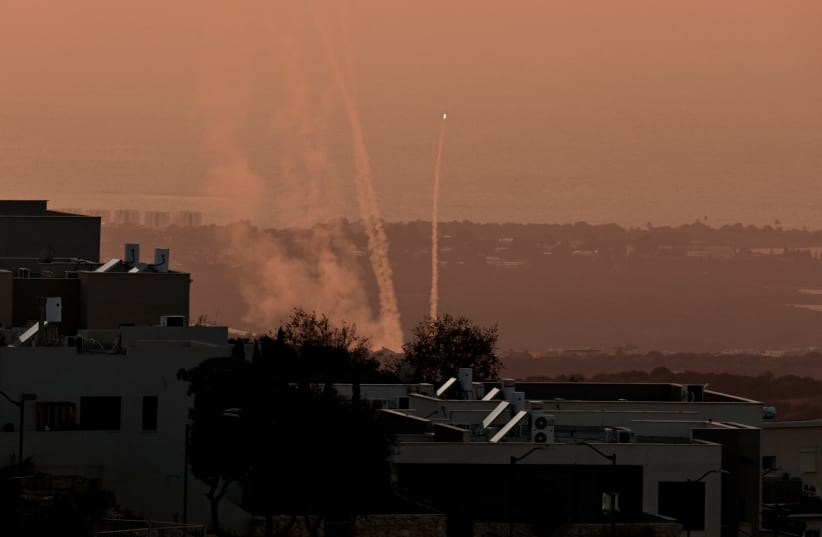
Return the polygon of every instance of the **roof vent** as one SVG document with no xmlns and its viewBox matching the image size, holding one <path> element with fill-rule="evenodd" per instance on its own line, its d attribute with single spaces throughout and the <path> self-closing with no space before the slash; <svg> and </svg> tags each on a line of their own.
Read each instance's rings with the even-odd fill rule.
<svg viewBox="0 0 822 537">
<path fill-rule="evenodd" d="M 162 248 L 155 248 L 154 262 L 153 266 L 156 271 L 161 272 L 168 272 L 169 268 L 169 258 L 170 250 Z"/>
<path fill-rule="evenodd" d="M 132 266 L 136 265 L 140 263 L 140 245 L 137 243 L 126 243 L 125 246 L 124 258 L 124 262 L 129 265 Z"/>
</svg>

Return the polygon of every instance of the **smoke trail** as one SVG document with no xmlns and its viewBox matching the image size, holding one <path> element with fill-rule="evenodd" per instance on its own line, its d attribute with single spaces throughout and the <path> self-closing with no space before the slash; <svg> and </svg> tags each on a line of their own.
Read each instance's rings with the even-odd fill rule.
<svg viewBox="0 0 822 537">
<path fill-rule="evenodd" d="M 350 87 L 349 83 L 338 58 L 334 54 L 326 32 L 319 26 L 326 56 L 341 96 L 352 134 L 356 172 L 355 177 L 358 202 L 368 240 L 370 262 L 376 278 L 379 294 L 380 316 L 386 336 L 392 343 L 391 348 L 400 349 L 402 342 L 402 330 L 393 281 L 393 274 L 388 258 L 388 243 L 377 201 L 373 171 L 364 139 L 363 129 Z M 347 43 L 343 43 L 344 65 L 351 65 L 350 48 Z"/>
<path fill-rule="evenodd" d="M 441 162 L 444 142 L 446 123 L 446 114 L 444 113 L 442 119 L 435 166 L 433 197 L 432 222 L 432 274 L 430 304 L 430 318 L 432 321 L 438 317 L 438 281 L 439 277 L 438 272 L 438 235 L 439 201 Z"/>
<path fill-rule="evenodd" d="M 338 221 L 330 203 L 339 203 L 340 180 L 328 155 L 328 107 L 339 90 L 333 79 L 318 82 L 303 67 L 317 63 L 307 56 L 313 49 L 303 46 L 298 24 L 305 14 L 298 6 L 292 9 L 281 6 L 272 14 L 273 5 L 260 3 L 252 10 L 232 10 L 206 13 L 204 31 L 209 48 L 199 75 L 197 96 L 207 123 L 205 146 L 212 161 L 205 187 L 216 207 L 240 218 L 268 222 L 273 218 L 301 228 L 284 234 L 258 228 L 248 222 L 217 228 L 215 232 L 222 245 L 221 257 L 230 261 L 246 308 L 242 321 L 254 331 L 270 331 L 296 307 L 325 313 L 332 319 L 354 323 L 363 334 L 371 338 L 375 346 L 399 350 L 402 342 L 398 327 L 387 326 L 383 317 L 374 316 L 363 282 L 361 267 L 350 228 Z M 271 152 L 258 150 L 264 147 L 279 150 L 279 169 L 264 160 Z M 251 109 L 254 95 L 279 92 L 279 99 L 269 99 Z M 271 113 L 269 125 L 254 119 Z M 282 86 L 265 86 L 268 80 L 277 80 Z M 324 219 L 325 224 L 311 225 Z"/>
</svg>

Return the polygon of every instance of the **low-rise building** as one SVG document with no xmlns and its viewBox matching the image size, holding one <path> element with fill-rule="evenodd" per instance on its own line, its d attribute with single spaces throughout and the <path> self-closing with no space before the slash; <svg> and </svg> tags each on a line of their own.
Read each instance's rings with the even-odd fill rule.
<svg viewBox="0 0 822 537">
<path fill-rule="evenodd" d="M 702 385 L 565 383 L 475 383 L 466 380 L 436 389 L 429 385 L 362 385 L 361 394 L 382 407 L 386 425 L 398 438 L 394 460 L 397 489 L 413 497 L 429 501 L 449 513 L 452 523 L 467 528 L 490 523 L 529 523 L 532 527 L 557 529 L 565 524 L 653 526 L 650 520 L 676 519 L 690 535 L 723 536 L 759 533 L 760 478 L 759 468 L 762 403 L 707 390 Z M 349 395 L 351 386 L 339 385 L 338 392 Z M 610 508 L 618 502 L 618 513 Z"/>
</svg>

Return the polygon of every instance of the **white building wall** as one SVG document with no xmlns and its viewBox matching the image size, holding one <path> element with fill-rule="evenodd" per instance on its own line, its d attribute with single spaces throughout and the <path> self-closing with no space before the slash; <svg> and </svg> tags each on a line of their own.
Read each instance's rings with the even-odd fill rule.
<svg viewBox="0 0 822 537">
<path fill-rule="evenodd" d="M 801 478 L 804 485 L 809 485 L 815 487 L 817 494 L 822 493 L 822 420 L 809 420 L 805 421 L 780 422 L 776 421 L 766 423 L 762 433 L 762 444 L 761 453 L 763 457 L 768 456 L 775 457 L 776 467 L 780 469 L 771 473 L 769 477 L 777 477 L 787 473 L 791 476 Z"/>
<path fill-rule="evenodd" d="M 37 393 L 37 401 L 26 403 L 24 431 L 24 458 L 32 457 L 38 468 L 48 472 L 100 477 L 104 486 L 115 493 L 118 504 L 156 520 L 172 520 L 182 514 L 185 425 L 191 401 L 187 394 L 187 383 L 177 380 L 178 369 L 193 367 L 209 357 L 227 356 L 230 346 L 182 345 L 178 341 L 167 344 L 128 348 L 128 354 L 105 354 L 79 353 L 69 347 L 0 348 L 0 388 L 17 400 L 21 393 Z M 81 396 L 121 396 L 121 426 L 119 431 L 36 431 L 36 402 L 76 402 L 79 420 Z M 0 425 L 13 424 L 15 432 L 0 432 L 0 462 L 5 463 L 17 456 L 19 409 L 0 399 Z M 207 522 L 208 509 L 204 486 L 191 476 L 189 482 L 189 522 Z M 157 431 L 142 431 L 142 396 L 158 396 Z M 224 501 L 226 523 L 241 527 L 244 520 Z"/>
</svg>

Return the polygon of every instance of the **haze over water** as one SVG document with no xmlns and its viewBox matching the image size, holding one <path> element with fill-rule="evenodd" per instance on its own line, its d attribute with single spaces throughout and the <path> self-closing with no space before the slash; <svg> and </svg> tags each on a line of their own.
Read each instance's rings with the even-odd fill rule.
<svg viewBox="0 0 822 537">
<path fill-rule="evenodd" d="M 10 1 L 0 22 L 0 184 L 6 197 L 48 197 L 55 206 L 87 208 L 197 209 L 211 221 L 250 218 L 266 225 L 305 224 L 312 200 L 303 190 L 312 168 L 283 165 L 293 153 L 322 146 L 325 168 L 340 178 L 321 218 L 359 217 L 354 191 L 351 135 L 323 53 L 315 13 L 342 27 L 350 40 L 353 89 L 373 167 L 379 206 L 386 221 L 427 220 L 431 213 L 431 173 L 442 111 L 449 112 L 448 156 L 443 163 L 440 208 L 441 220 L 540 222 L 592 221 L 630 225 L 687 223 L 707 216 L 709 224 L 746 223 L 822 228 L 822 2 L 807 0 L 788 4 L 745 0 L 541 2 L 414 2 L 315 2 L 313 7 L 283 7 L 259 0 L 231 6 L 213 2 L 147 2 L 131 6 L 99 0 L 65 3 Z M 265 179 L 256 193 L 271 210 L 251 210 L 247 184 L 217 192 L 207 187 L 209 174 L 222 165 L 207 133 L 230 132 L 250 171 Z"/>
</svg>

